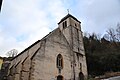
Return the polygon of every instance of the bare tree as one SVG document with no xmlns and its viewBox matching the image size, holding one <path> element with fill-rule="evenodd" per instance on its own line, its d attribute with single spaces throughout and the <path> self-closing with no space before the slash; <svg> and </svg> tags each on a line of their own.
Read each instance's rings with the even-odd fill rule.
<svg viewBox="0 0 120 80">
<path fill-rule="evenodd" d="M 116 33 L 117 41 L 119 41 L 120 43 L 120 23 L 118 23 L 117 26 Z"/>
<path fill-rule="evenodd" d="M 88 32 L 84 32 L 83 36 L 88 37 L 90 37 L 90 34 Z"/>
<path fill-rule="evenodd" d="M 104 34 L 103 38 L 109 41 L 110 40 L 110 36 L 108 34 Z"/>
<path fill-rule="evenodd" d="M 115 42 L 120 42 L 120 22 L 119 24 L 118 22 L 117 27 L 116 29 L 113 28 L 109 28 L 106 32 L 108 33 L 104 35 L 104 38 L 106 38 L 110 41 Z"/>
<path fill-rule="evenodd" d="M 9 57 L 14 57 L 18 54 L 18 50 L 14 49 L 11 50 L 6 53 L 6 55 Z"/>
<path fill-rule="evenodd" d="M 109 36 L 110 41 L 116 42 L 114 41 L 116 41 L 116 37 L 115 30 L 113 28 L 109 28 L 107 32 L 107 33 Z"/>
</svg>

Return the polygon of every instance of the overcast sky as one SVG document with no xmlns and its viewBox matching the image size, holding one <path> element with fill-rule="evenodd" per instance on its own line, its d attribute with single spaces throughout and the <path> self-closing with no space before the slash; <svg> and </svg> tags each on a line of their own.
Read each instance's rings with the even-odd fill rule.
<svg viewBox="0 0 120 80">
<path fill-rule="evenodd" d="M 39 40 L 54 29 L 58 27 L 57 23 L 61 20 L 60 19 L 67 15 L 67 9 L 69 9 L 70 14 L 71 14 L 76 17 L 76 18 L 82 22 L 82 31 L 91 33 L 93 32 L 97 33 L 104 34 L 108 28 L 113 27 L 114 29 L 119 21 L 120 23 L 120 0 L 3 0 L 2 11 L 1 9 L 0 18 L 0 56 L 5 56 L 6 53 L 12 49 L 16 49 L 20 52 L 24 50 L 25 48 L 29 46 L 36 41 Z"/>
</svg>

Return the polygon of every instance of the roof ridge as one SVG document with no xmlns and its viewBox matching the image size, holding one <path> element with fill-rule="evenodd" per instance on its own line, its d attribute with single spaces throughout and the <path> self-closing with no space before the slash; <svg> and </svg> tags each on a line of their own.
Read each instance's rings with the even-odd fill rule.
<svg viewBox="0 0 120 80">
<path fill-rule="evenodd" d="M 79 20 L 70 14 L 69 13 L 64 17 L 62 18 L 58 24 L 59 24 L 63 21 L 69 17 L 71 17 L 77 21 L 81 23 Z"/>
</svg>

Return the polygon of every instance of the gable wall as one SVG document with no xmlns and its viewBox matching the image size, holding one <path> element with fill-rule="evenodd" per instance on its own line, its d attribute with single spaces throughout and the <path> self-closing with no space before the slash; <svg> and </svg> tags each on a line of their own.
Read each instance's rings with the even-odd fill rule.
<svg viewBox="0 0 120 80">
<path fill-rule="evenodd" d="M 35 62 L 35 64 L 38 64 L 36 65 L 35 66 L 34 79 L 37 80 L 47 80 L 56 79 L 58 75 L 62 75 L 64 78 L 65 79 L 70 79 L 72 75 L 70 74 L 72 73 L 71 70 L 72 72 L 71 67 L 71 61 L 70 48 L 68 44 L 68 43 L 63 35 L 64 34 L 61 34 L 60 30 L 58 30 L 56 31 L 46 39 L 46 43 L 45 41 L 44 45 L 40 50 L 38 54 L 36 54 L 35 58 L 34 56 Z M 63 56 L 63 60 L 64 64 L 63 65 L 63 70 L 62 68 L 61 73 L 59 73 L 56 65 L 56 59 L 58 54 L 61 54 Z M 42 59 L 37 58 L 41 56 L 42 53 L 44 55 L 44 59 L 42 56 Z"/>
<path fill-rule="evenodd" d="M 68 26 L 64 29 L 63 30 L 62 23 L 59 24 L 59 28 L 58 28 L 51 33 L 39 42 L 38 43 L 33 45 L 33 46 L 29 48 L 20 55 L 13 60 L 12 60 L 10 68 L 11 69 L 13 70 L 8 73 L 12 72 L 12 75 L 11 75 L 9 80 L 48 80 L 57 79 L 58 74 L 59 75 L 62 75 L 64 79 L 68 80 L 72 78 L 74 78 L 74 72 L 75 74 L 76 80 L 78 80 L 79 74 L 81 72 L 83 72 L 84 75 L 87 75 L 87 71 L 85 55 L 83 44 L 81 28 L 80 27 L 80 22 L 75 21 L 73 18 L 67 18 L 66 20 Z M 56 59 L 58 54 L 61 54 L 63 57 L 63 68 L 60 73 L 56 65 Z M 80 70 L 80 63 L 82 63 L 82 70 Z M 76 52 L 80 53 L 79 57 Z M 74 68 L 75 71 L 73 71 L 73 66 Z M 78 26 L 75 26 L 75 22 L 76 24 Z M 75 30 L 78 29 L 79 29 L 79 31 Z M 78 36 L 79 38 L 79 43 L 78 40 Z M 77 49 L 80 48 L 80 50 Z M 79 33 L 76 33 L 77 32 Z"/>
</svg>

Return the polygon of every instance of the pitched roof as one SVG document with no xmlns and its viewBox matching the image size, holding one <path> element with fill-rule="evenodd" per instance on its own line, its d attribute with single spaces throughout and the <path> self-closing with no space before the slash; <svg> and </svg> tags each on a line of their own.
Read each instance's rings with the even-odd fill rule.
<svg viewBox="0 0 120 80">
<path fill-rule="evenodd" d="M 76 19 L 78 18 L 76 18 L 70 14 L 68 14 L 63 18 L 62 18 L 58 24 L 59 24 L 69 17 L 73 17 L 72 18 L 81 23 L 79 20 Z"/>
</svg>

